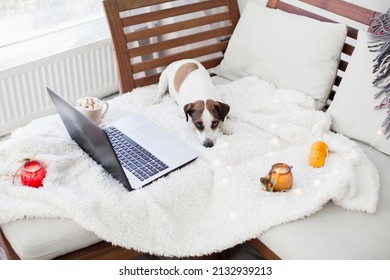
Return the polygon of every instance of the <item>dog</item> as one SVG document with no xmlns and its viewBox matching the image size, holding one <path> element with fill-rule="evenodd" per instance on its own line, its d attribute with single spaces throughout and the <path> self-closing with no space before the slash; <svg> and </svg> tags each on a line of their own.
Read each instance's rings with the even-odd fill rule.
<svg viewBox="0 0 390 280">
<path fill-rule="evenodd" d="M 219 92 L 212 82 L 209 73 L 201 63 L 193 59 L 185 59 L 171 63 L 161 74 L 158 86 L 158 100 L 161 100 L 165 93 L 168 91 L 171 97 L 175 100 L 179 107 L 179 114 L 188 121 L 190 116 L 200 142 L 203 146 L 208 148 L 213 147 L 220 133 L 229 134 L 225 121 L 230 109 L 229 105 L 221 102 Z"/>
</svg>

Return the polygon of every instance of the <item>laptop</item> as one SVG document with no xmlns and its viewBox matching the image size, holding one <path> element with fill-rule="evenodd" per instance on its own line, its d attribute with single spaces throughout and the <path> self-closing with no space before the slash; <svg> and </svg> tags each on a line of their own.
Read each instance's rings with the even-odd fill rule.
<svg viewBox="0 0 390 280">
<path fill-rule="evenodd" d="M 189 163 L 198 157 L 198 153 L 175 138 L 141 116 L 137 114 L 131 114 L 120 119 L 109 125 L 102 128 L 89 118 L 48 87 L 46 87 L 47 91 L 57 110 L 70 136 L 83 150 L 126 188 L 130 191 L 144 187 L 155 180 Z"/>
</svg>

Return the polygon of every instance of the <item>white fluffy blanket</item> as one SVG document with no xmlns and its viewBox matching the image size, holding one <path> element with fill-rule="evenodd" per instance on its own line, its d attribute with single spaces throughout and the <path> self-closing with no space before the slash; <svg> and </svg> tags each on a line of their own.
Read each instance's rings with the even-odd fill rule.
<svg viewBox="0 0 390 280">
<path fill-rule="evenodd" d="M 343 136 L 329 132 L 330 121 L 324 112 L 314 111 L 314 101 L 303 94 L 292 90 L 277 89 L 269 83 L 250 77 L 220 87 L 224 101 L 231 105 L 229 125 L 234 134 L 221 136 L 213 148 L 204 148 L 198 142 L 191 125 L 178 117 L 177 106 L 168 95 L 161 103 L 155 105 L 156 86 L 138 89 L 132 93 L 110 100 L 110 107 L 103 124 L 108 123 L 131 112 L 142 114 L 198 151 L 201 155 L 196 161 L 140 190 L 129 192 L 79 149 L 69 137 L 61 121 L 57 115 L 39 119 L 14 132 L 11 138 L 0 144 L 0 223 L 6 223 L 17 219 L 39 217 L 71 218 L 82 227 L 95 233 L 101 238 L 121 246 L 160 255 L 181 257 L 203 255 L 222 250 L 258 236 L 271 227 L 308 216 L 318 211 L 330 200 L 348 210 L 375 212 L 379 190 L 379 178 L 376 168 L 357 145 Z M 267 174 L 271 166 L 277 162 L 284 162 L 293 166 L 294 186 L 289 192 L 273 193 L 262 191 L 259 178 Z M 33 157 L 47 163 L 47 175 L 42 188 L 36 189 L 22 186 L 18 177 L 12 186 L 12 176 L 26 157 Z M 325 167 L 316 169 L 308 165 L 307 161 L 311 143 L 317 140 L 325 140 L 332 151 L 329 156 Z"/>
</svg>

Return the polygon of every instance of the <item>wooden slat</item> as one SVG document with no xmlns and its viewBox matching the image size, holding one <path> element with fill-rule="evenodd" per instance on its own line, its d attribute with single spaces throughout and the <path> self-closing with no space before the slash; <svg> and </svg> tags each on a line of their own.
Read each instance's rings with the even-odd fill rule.
<svg viewBox="0 0 390 280">
<path fill-rule="evenodd" d="M 267 260 L 281 260 L 281 258 L 270 249 L 263 243 L 258 239 L 256 238 L 254 239 L 252 239 L 248 242 Z"/>
<path fill-rule="evenodd" d="M 326 22 L 336 22 L 325 17 L 319 15 L 300 8 L 284 2 L 279 1 L 277 4 L 277 9 L 290 13 L 296 14 L 304 16 L 315 19 Z"/>
<path fill-rule="evenodd" d="M 347 26 L 347 37 L 354 38 L 352 39 L 357 39 L 358 31 L 359 30 L 350 26 Z"/>
<path fill-rule="evenodd" d="M 229 11 L 230 17 L 230 22 L 233 27 L 233 29 L 235 28 L 237 24 L 240 17 L 240 13 L 238 4 L 237 0 L 227 0 L 228 4 Z"/>
<path fill-rule="evenodd" d="M 344 72 L 345 72 L 346 69 L 348 65 L 348 62 L 344 61 L 345 60 L 341 60 L 339 65 L 338 69 Z"/>
<path fill-rule="evenodd" d="M 219 7 L 226 5 L 226 0 L 216 0 L 214 1 L 209 1 L 203 2 L 187 5 L 180 6 L 172 8 L 160 10 L 153 12 L 122 18 L 122 25 L 125 27 L 158 20 L 196 12 L 200 11 L 204 11 L 208 9 Z"/>
<path fill-rule="evenodd" d="M 132 250 L 130 250 L 116 246 L 104 241 L 99 242 L 90 246 L 67 254 L 62 256 L 57 257 L 56 259 L 63 260 L 129 260 L 133 260 L 145 254 Z"/>
<path fill-rule="evenodd" d="M 159 73 L 136 79 L 135 82 L 136 87 L 140 87 L 157 83 L 161 74 L 162 73 Z M 223 56 L 222 56 L 215 58 L 204 61 L 200 61 L 204 66 L 207 69 L 215 67 L 220 64 L 223 58 Z"/>
<path fill-rule="evenodd" d="M 268 0 L 267 5 L 265 5 L 269 8 L 273 8 L 276 9 L 279 3 L 279 0 Z"/>
<path fill-rule="evenodd" d="M 216 14 L 214 15 L 206 16 L 195 19 L 188 20 L 170 24 L 155 27 L 133 32 L 126 34 L 127 41 L 130 42 L 145 39 L 156 36 L 169 33 L 178 31 L 188 29 L 205 25 L 218 22 L 229 20 L 229 15 L 228 11 L 223 13 Z"/>
<path fill-rule="evenodd" d="M 333 100 L 336 93 L 335 90 L 332 90 L 330 94 L 328 99 L 331 100 Z"/>
<path fill-rule="evenodd" d="M 276 5 L 277 5 L 277 8 L 286 12 L 290 13 L 304 16 L 315 19 L 320 21 L 334 23 L 338 23 L 335 21 L 327 18 L 316 14 L 286 3 L 278 1 Z M 358 31 L 357 29 L 350 26 L 347 26 L 347 36 L 351 38 L 356 39 L 357 37 Z"/>
<path fill-rule="evenodd" d="M 226 50 L 228 42 L 221 42 L 216 44 L 198 48 L 174 54 L 159 58 L 138 63 L 133 65 L 133 73 L 137 73 L 157 68 L 158 67 L 165 66 L 177 60 L 200 57 L 206 55 Z"/>
<path fill-rule="evenodd" d="M 140 78 L 136 79 L 135 80 L 135 86 L 137 87 L 141 87 L 153 84 L 156 84 L 159 80 L 159 76 L 160 78 L 161 73 L 157 73 L 159 74 L 155 74 Z"/>
<path fill-rule="evenodd" d="M 120 22 L 119 11 L 115 2 L 116 1 L 103 1 L 103 4 L 106 15 L 107 20 L 109 24 L 110 28 L 111 35 L 113 43 L 116 61 L 116 65 L 118 70 L 120 85 L 120 93 L 125 92 L 129 89 L 134 87 L 134 83 L 133 79 L 128 79 L 129 75 L 131 75 L 131 66 L 129 60 L 127 49 L 127 43 L 125 34 L 123 33 L 123 29 Z"/>
<path fill-rule="evenodd" d="M 343 47 L 342 52 L 343 53 L 347 55 L 351 56 L 354 50 L 354 46 L 353 46 L 349 44 L 345 43 Z"/>
<path fill-rule="evenodd" d="M 334 85 L 339 86 L 341 82 L 342 78 L 343 77 L 337 76 L 336 77 L 336 78 L 334 82 Z"/>
<path fill-rule="evenodd" d="M 145 46 L 137 47 L 129 50 L 130 55 L 132 58 L 135 57 L 152 53 L 173 48 L 185 45 L 203 41 L 210 39 L 217 38 L 224 36 L 231 35 L 234 29 L 230 26 L 212 30 L 198 33 L 169 40 L 163 41 Z"/>
<path fill-rule="evenodd" d="M 136 79 L 135 82 L 136 87 L 140 87 L 157 83 L 161 74 L 162 73 L 159 73 Z M 221 56 L 216 58 L 215 58 L 204 61 L 200 61 L 204 66 L 207 70 L 208 69 L 215 67 L 220 64 L 223 58 L 223 56 Z"/>
<path fill-rule="evenodd" d="M 372 18 L 374 16 L 375 12 L 366 8 L 356 5 L 352 3 L 339 0 L 300 0 L 300 1 L 322 9 L 341 16 L 369 26 Z"/>
<path fill-rule="evenodd" d="M 117 1 L 108 0 L 111 2 L 117 2 L 117 5 L 118 9 L 120 12 L 128 10 L 140 8 L 153 5 L 160 4 L 167 2 L 171 2 L 171 0 L 115 0 Z"/>
<path fill-rule="evenodd" d="M 202 63 L 206 69 L 209 69 L 215 67 L 220 64 L 223 58 L 223 56 L 219 57 L 207 60 L 208 61 L 202 61 Z"/>
</svg>

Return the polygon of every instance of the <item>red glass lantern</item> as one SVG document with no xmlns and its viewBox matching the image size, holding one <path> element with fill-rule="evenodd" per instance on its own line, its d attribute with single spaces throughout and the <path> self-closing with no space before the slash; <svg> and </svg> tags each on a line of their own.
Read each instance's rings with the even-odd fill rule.
<svg viewBox="0 0 390 280">
<path fill-rule="evenodd" d="M 23 185 L 32 187 L 37 188 L 41 187 L 43 184 L 43 178 L 44 180 L 46 174 L 46 170 L 42 164 L 42 163 L 36 160 L 30 160 L 32 161 L 27 161 L 24 165 L 21 174 L 21 180 L 23 184 Z"/>
</svg>

